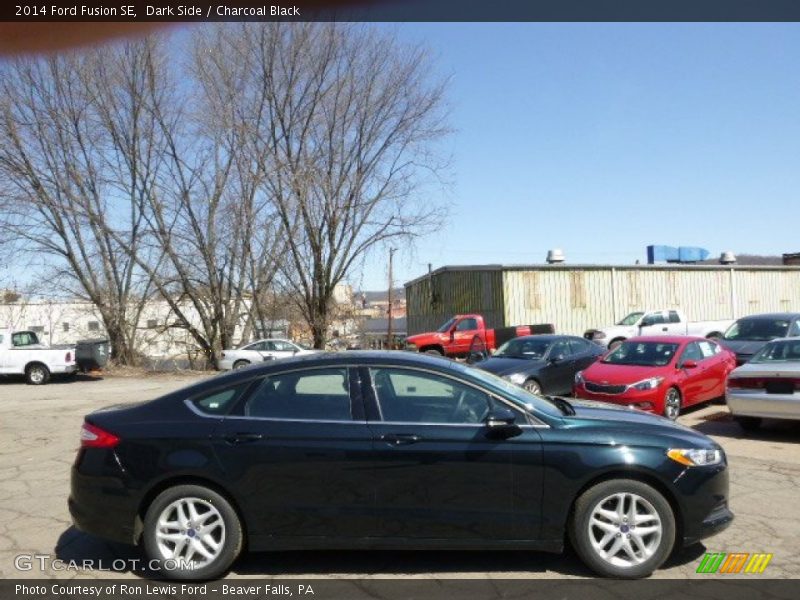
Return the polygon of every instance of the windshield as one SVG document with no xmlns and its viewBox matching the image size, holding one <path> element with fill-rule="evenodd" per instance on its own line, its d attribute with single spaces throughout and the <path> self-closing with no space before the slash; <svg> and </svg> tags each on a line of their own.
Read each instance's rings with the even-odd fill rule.
<svg viewBox="0 0 800 600">
<path fill-rule="evenodd" d="M 543 359 L 552 342 L 545 340 L 515 338 L 505 343 L 494 353 L 493 357 L 526 359 L 533 360 Z"/>
<path fill-rule="evenodd" d="M 777 338 L 786 337 L 790 325 L 790 321 L 786 319 L 773 319 L 759 318 L 757 319 L 742 319 L 734 323 L 726 332 L 723 339 L 731 341 L 767 341 Z"/>
<path fill-rule="evenodd" d="M 435 331 L 441 333 L 445 333 L 449 331 L 452 327 L 455 322 L 456 318 L 451 318 Z"/>
<path fill-rule="evenodd" d="M 533 395 L 521 387 L 513 384 L 495 375 L 472 366 L 468 366 L 458 363 L 454 363 L 452 368 L 478 381 L 485 386 L 501 394 L 505 398 L 513 402 L 526 412 L 530 412 L 535 409 L 548 415 L 561 417 L 564 413 L 552 403 L 539 396 Z"/>
<path fill-rule="evenodd" d="M 602 361 L 603 363 L 624 365 L 647 366 L 664 366 L 670 363 L 678 348 L 678 344 L 674 343 L 628 341 L 623 343 L 605 357 Z"/>
<path fill-rule="evenodd" d="M 633 312 L 628 315 L 616 324 L 619 325 L 628 326 L 635 325 L 644 314 L 644 312 Z"/>
<path fill-rule="evenodd" d="M 752 363 L 793 362 L 800 362 L 800 339 L 773 341 L 767 344 L 759 351 L 754 356 L 749 362 Z"/>
</svg>

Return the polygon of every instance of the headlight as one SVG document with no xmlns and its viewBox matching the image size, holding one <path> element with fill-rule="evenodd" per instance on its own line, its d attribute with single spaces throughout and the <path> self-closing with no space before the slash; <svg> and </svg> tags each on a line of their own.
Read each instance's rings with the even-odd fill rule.
<svg viewBox="0 0 800 600">
<path fill-rule="evenodd" d="M 520 373 L 516 373 L 508 376 L 508 380 L 517 385 L 522 385 L 526 380 L 526 375 Z"/>
<path fill-rule="evenodd" d="M 600 331 L 595 331 L 593 334 L 592 339 L 595 340 L 599 340 L 604 339 L 606 338 L 606 334 L 604 332 Z"/>
<path fill-rule="evenodd" d="M 681 464 L 688 466 L 709 466 L 718 464 L 722 462 L 722 452 L 718 449 L 671 449 L 666 453 L 669 458 Z"/>
<path fill-rule="evenodd" d="M 638 390 L 651 390 L 655 389 L 663 382 L 664 378 L 662 377 L 652 377 L 634 384 L 633 383 L 631 387 Z"/>
<path fill-rule="evenodd" d="M 582 376 L 582 371 L 579 371 L 575 373 L 574 379 L 574 383 L 577 384 L 582 384 L 584 381 L 583 374 Z"/>
</svg>

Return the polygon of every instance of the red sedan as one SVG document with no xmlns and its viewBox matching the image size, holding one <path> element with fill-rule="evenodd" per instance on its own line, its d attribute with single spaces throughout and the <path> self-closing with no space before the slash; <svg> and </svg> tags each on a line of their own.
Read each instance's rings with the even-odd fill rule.
<svg viewBox="0 0 800 600">
<path fill-rule="evenodd" d="M 736 366 L 735 354 L 725 349 L 713 341 L 705 338 L 681 336 L 650 336 L 629 339 L 586 369 L 576 374 L 574 388 L 575 397 L 602 401 L 637 408 L 675 420 L 683 407 L 724 396 L 726 377 Z"/>
</svg>

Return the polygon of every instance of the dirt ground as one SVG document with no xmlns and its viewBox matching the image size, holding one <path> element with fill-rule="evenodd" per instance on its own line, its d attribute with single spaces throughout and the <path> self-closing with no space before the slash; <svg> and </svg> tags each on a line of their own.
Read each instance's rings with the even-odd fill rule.
<svg viewBox="0 0 800 600">
<path fill-rule="evenodd" d="M 39 387 L 0 378 L 0 574 L 3 578 L 131 576 L 129 572 L 108 571 L 114 560 L 142 558 L 135 548 L 97 539 L 72 529 L 67 507 L 70 468 L 79 441 L 78 436 L 84 414 L 108 405 L 154 398 L 207 375 L 112 376 L 57 382 Z M 731 504 L 737 519 L 728 530 L 675 556 L 653 576 L 659 578 L 703 577 L 695 572 L 705 552 L 765 552 L 775 554 L 765 574 L 772 578 L 800 578 L 800 523 L 795 512 L 800 482 L 800 428 L 797 423 L 767 423 L 761 432 L 746 435 L 731 421 L 725 405 L 709 405 L 680 416 L 680 421 L 715 438 L 728 453 L 732 481 Z M 558 578 L 591 576 L 570 552 L 563 556 L 526 552 L 383 552 L 306 552 L 252 553 L 241 558 L 227 577 L 340 577 L 506 578 L 529 577 Z M 17 556 L 34 554 L 67 560 L 102 559 L 103 568 L 66 573 L 49 569 L 19 570 Z"/>
</svg>

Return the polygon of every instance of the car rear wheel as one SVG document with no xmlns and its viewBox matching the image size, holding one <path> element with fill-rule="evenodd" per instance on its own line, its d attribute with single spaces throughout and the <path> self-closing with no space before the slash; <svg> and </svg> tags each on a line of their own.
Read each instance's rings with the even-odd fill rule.
<svg viewBox="0 0 800 600">
<path fill-rule="evenodd" d="M 570 525 L 570 539 L 577 553 L 588 567 L 602 576 L 622 578 L 637 578 L 646 577 L 663 564 L 673 549 L 676 531 L 674 514 L 668 501 L 657 490 L 646 484 L 636 480 L 616 479 L 602 482 L 590 488 L 579 497 L 575 504 Z"/>
<path fill-rule="evenodd" d="M 25 371 L 26 379 L 27 383 L 33 385 L 42 385 L 47 383 L 50 378 L 50 371 L 45 365 L 37 363 L 28 366 Z"/>
<path fill-rule="evenodd" d="M 529 392 L 536 395 L 542 395 L 542 390 L 540 385 L 537 381 L 533 379 L 528 379 L 530 380 L 525 381 L 523 385 L 524 389 Z"/>
<path fill-rule="evenodd" d="M 251 364 L 250 361 L 246 360 L 239 360 L 234 363 L 233 368 L 235 370 L 243 368 L 248 366 Z"/>
<path fill-rule="evenodd" d="M 672 387 L 667 390 L 664 401 L 664 407 L 663 416 L 671 420 L 676 420 L 679 415 L 681 410 L 682 402 L 680 391 L 676 388 Z"/>
<path fill-rule="evenodd" d="M 758 429 L 761 425 L 762 419 L 758 417 L 738 416 L 734 416 L 734 420 L 738 423 L 741 428 L 746 431 L 754 431 Z"/>
<path fill-rule="evenodd" d="M 182 485 L 167 489 L 158 496 L 149 507 L 145 517 L 143 533 L 144 549 L 148 559 L 157 563 L 159 567 L 159 574 L 172 579 L 190 579 L 199 580 L 217 578 L 227 570 L 240 553 L 243 539 L 241 524 L 235 510 L 223 496 L 205 487 L 193 485 Z"/>
</svg>

